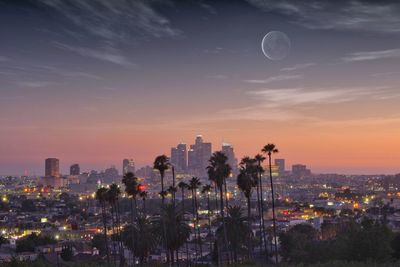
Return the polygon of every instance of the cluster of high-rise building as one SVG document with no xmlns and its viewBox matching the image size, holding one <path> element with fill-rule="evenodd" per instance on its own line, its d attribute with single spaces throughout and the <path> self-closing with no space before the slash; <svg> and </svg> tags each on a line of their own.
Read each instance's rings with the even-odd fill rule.
<svg viewBox="0 0 400 267">
<path fill-rule="evenodd" d="M 207 167 L 213 151 L 211 142 L 205 142 L 201 135 L 197 135 L 193 144 L 188 147 L 185 143 L 180 143 L 175 147 L 171 147 L 170 162 L 176 172 L 181 175 L 194 175 L 202 178 L 207 177 Z M 57 188 L 65 186 L 71 186 L 71 184 L 79 184 L 82 182 L 91 184 L 104 183 L 111 183 L 120 179 L 120 175 L 117 169 L 114 167 L 109 168 L 101 172 L 94 171 L 82 173 L 79 164 L 72 164 L 70 167 L 69 175 L 60 175 L 60 161 L 56 158 L 47 158 L 45 161 L 45 175 L 42 179 L 42 185 Z M 305 165 L 297 164 L 293 165 L 291 172 L 285 170 L 285 159 L 278 158 L 273 161 L 272 172 L 274 177 L 290 175 L 295 178 L 305 178 L 311 175 L 311 171 Z M 135 173 L 142 178 L 147 177 L 154 177 L 154 172 L 152 166 L 145 166 L 136 171 L 135 166 L 135 161 L 131 158 L 126 158 L 122 160 L 122 176 L 130 172 Z M 232 175 L 237 175 L 239 170 L 238 161 L 235 155 L 233 145 L 223 142 L 220 151 L 224 153 L 228 159 L 228 163 L 232 168 Z M 269 168 L 266 164 L 263 168 Z"/>
<path fill-rule="evenodd" d="M 212 143 L 204 141 L 202 135 L 196 136 L 194 144 L 190 145 L 189 150 L 185 143 L 180 143 L 175 147 L 171 148 L 170 160 L 175 169 L 182 172 L 187 172 L 201 177 L 207 175 L 207 171 L 206 169 L 209 163 L 209 160 L 212 154 Z M 232 145 L 223 142 L 221 150 L 228 158 L 228 162 L 232 167 L 235 173 L 236 172 L 238 163 L 234 153 L 234 150 Z"/>
</svg>

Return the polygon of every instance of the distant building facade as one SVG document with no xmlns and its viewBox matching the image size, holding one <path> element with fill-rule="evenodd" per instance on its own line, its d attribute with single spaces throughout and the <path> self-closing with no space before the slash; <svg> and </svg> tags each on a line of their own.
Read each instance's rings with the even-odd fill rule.
<svg viewBox="0 0 400 267">
<path fill-rule="evenodd" d="M 70 175 L 79 175 L 80 173 L 80 168 L 79 164 L 74 164 L 70 166 Z"/>
<path fill-rule="evenodd" d="M 201 176 L 206 176 L 207 174 L 206 167 L 208 166 L 208 162 L 211 156 L 212 152 L 212 144 L 208 142 L 204 142 L 204 141 L 201 135 L 198 135 L 195 140 L 195 144 L 191 145 L 189 150 L 188 153 L 188 167 L 189 171 L 196 175 Z"/>
<path fill-rule="evenodd" d="M 45 177 L 42 178 L 43 185 L 55 188 L 58 188 L 63 186 L 63 178 L 62 180 L 60 176 L 59 163 L 59 159 L 55 158 L 47 158 L 45 161 Z"/>
<path fill-rule="evenodd" d="M 232 169 L 232 172 L 235 176 L 238 172 L 238 161 L 236 157 L 235 156 L 234 150 L 232 145 L 227 143 L 223 143 L 222 146 L 221 152 L 225 154 L 226 157 L 227 155 L 228 160 L 228 164 L 230 165 Z"/>
<path fill-rule="evenodd" d="M 133 160 L 134 159 L 124 159 L 123 161 L 123 165 L 122 167 L 123 171 L 123 175 L 125 175 L 130 172 L 133 173 L 135 173 L 135 164 Z"/>
<path fill-rule="evenodd" d="M 177 171 L 181 171 L 183 172 L 187 170 L 187 148 L 186 144 L 182 143 L 180 143 L 175 147 L 171 148 L 171 154 L 170 161 Z"/>
<path fill-rule="evenodd" d="M 285 172 L 285 159 L 275 159 L 274 161 L 276 166 L 278 166 L 279 175 L 283 175 Z"/>
<path fill-rule="evenodd" d="M 60 176 L 59 165 L 59 159 L 55 158 L 47 158 L 45 161 L 45 176 L 48 177 L 58 177 Z"/>
<path fill-rule="evenodd" d="M 308 167 L 306 165 L 298 164 L 294 164 L 296 165 L 292 165 L 292 175 L 296 178 L 301 178 L 307 176 L 309 176 L 311 174 L 311 170 L 306 168 Z"/>
</svg>

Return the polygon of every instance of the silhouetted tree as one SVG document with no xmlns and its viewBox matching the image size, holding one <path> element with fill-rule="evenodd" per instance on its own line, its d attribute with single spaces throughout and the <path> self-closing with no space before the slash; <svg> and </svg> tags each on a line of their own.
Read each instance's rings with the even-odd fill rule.
<svg viewBox="0 0 400 267">
<path fill-rule="evenodd" d="M 228 163 L 228 157 L 223 153 L 217 150 L 211 157 L 209 161 L 209 165 L 207 168 L 208 175 L 210 180 L 216 184 L 220 193 L 220 216 L 222 217 L 222 221 L 225 243 L 228 242 L 226 233 L 224 208 L 223 193 L 223 187 L 227 179 L 231 173 L 231 167 Z"/>
<path fill-rule="evenodd" d="M 195 234 L 195 238 L 196 256 L 197 254 L 197 248 L 199 244 L 200 250 L 200 255 L 202 255 L 202 248 L 200 232 L 199 222 L 198 209 L 197 194 L 197 190 L 200 186 L 201 184 L 200 180 L 196 177 L 191 177 L 193 178 L 189 181 L 189 185 L 188 189 L 191 191 L 192 195 L 193 216 Z"/>
<path fill-rule="evenodd" d="M 186 241 L 189 237 L 191 230 L 184 217 L 184 213 L 182 213 L 180 209 L 176 209 L 173 205 L 165 205 L 161 210 L 160 217 L 156 218 L 154 222 L 156 228 L 159 235 L 163 240 L 162 242 L 167 250 L 173 264 L 174 261 L 174 252 L 178 250 Z M 164 224 L 169 226 L 166 229 L 166 235 L 162 234 L 165 228 L 163 226 Z"/>
<path fill-rule="evenodd" d="M 225 219 L 226 225 L 227 238 L 228 242 L 223 245 L 229 250 L 233 251 L 234 262 L 238 262 L 238 258 L 239 254 L 243 251 L 248 251 L 246 246 L 247 240 L 252 237 L 252 231 L 248 228 L 247 219 L 243 214 L 242 209 L 238 206 L 230 206 L 227 211 L 227 215 Z M 217 230 L 217 235 L 218 239 L 223 240 L 223 227 L 219 227 Z"/>
<path fill-rule="evenodd" d="M 139 258 L 140 264 L 145 263 L 151 251 L 157 247 L 159 238 L 157 234 L 157 230 L 153 222 L 148 218 L 144 216 L 139 216 L 134 224 L 124 230 L 123 239 L 126 246 L 131 250 L 135 251 L 135 255 Z M 133 235 L 135 238 L 131 238 Z"/>
<path fill-rule="evenodd" d="M 259 203 L 260 205 L 259 210 L 259 214 L 261 222 L 261 229 L 260 234 L 261 238 L 260 241 L 263 241 L 266 260 L 268 263 L 268 248 L 265 229 L 264 208 L 263 186 L 262 179 L 262 175 L 264 172 L 264 170 L 262 166 L 262 162 L 266 159 L 263 155 L 259 154 L 258 153 L 255 157 L 255 158 L 257 162 L 258 170 L 258 181 L 259 185 L 260 197 Z"/>
<path fill-rule="evenodd" d="M 98 188 L 95 195 L 96 198 L 99 202 L 101 207 L 103 224 L 103 230 L 105 245 L 106 249 L 107 261 L 107 266 L 110 266 L 110 257 L 108 244 L 107 231 L 106 203 L 107 203 L 107 189 L 105 188 Z"/>
<path fill-rule="evenodd" d="M 136 200 L 137 196 L 140 192 L 138 185 L 137 177 L 131 172 L 129 172 L 123 177 L 122 181 L 125 186 L 125 191 L 128 196 L 130 196 L 130 200 L 131 218 L 131 225 L 134 225 L 135 221 L 135 219 L 137 216 L 137 202 Z M 133 257 L 133 261 L 135 261 L 135 251 L 131 249 Z M 132 243 L 133 243 L 135 238 L 134 234 L 134 230 L 131 235 L 132 239 Z"/>
<path fill-rule="evenodd" d="M 268 144 L 263 147 L 262 152 L 266 154 L 268 156 L 269 164 L 269 172 L 271 191 L 272 208 L 273 222 L 274 241 L 275 253 L 275 262 L 278 263 L 278 252 L 277 241 L 276 226 L 275 205 L 275 199 L 273 183 L 272 176 L 272 154 L 277 153 L 278 153 L 278 150 L 274 144 Z"/>
</svg>

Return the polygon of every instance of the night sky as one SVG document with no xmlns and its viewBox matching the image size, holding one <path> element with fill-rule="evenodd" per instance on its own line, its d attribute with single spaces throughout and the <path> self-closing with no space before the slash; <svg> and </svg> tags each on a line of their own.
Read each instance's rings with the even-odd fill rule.
<svg viewBox="0 0 400 267">
<path fill-rule="evenodd" d="M 279 1 L 272 0 L 210 1 L 48 0 L 16 1 L 0 1 L 0 174 L 44 174 L 44 158 L 58 157 L 64 174 L 71 163 L 79 163 L 82 170 L 103 169 L 115 164 L 119 169 L 123 158 L 133 158 L 138 166 L 150 164 L 156 155 L 166 153 L 179 142 L 193 143 L 196 134 L 202 134 L 205 140 L 213 142 L 213 150 L 219 149 L 223 141 L 233 144 L 238 157 L 255 154 L 268 142 L 275 143 L 289 164 L 304 163 L 317 172 L 356 173 L 400 173 L 400 3 L 396 1 Z M 283 31 L 291 39 L 291 50 L 285 59 L 275 61 L 263 56 L 260 40 L 271 30 Z"/>
</svg>

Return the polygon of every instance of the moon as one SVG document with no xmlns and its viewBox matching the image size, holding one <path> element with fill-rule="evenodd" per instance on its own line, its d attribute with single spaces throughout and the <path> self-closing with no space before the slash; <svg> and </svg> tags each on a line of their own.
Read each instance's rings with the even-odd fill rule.
<svg viewBox="0 0 400 267">
<path fill-rule="evenodd" d="M 272 60 L 281 60 L 285 58 L 289 53 L 290 52 L 291 44 L 289 37 L 284 33 L 279 31 L 271 31 L 266 34 L 262 40 L 261 45 L 262 50 L 264 55 L 268 58 Z"/>
</svg>

